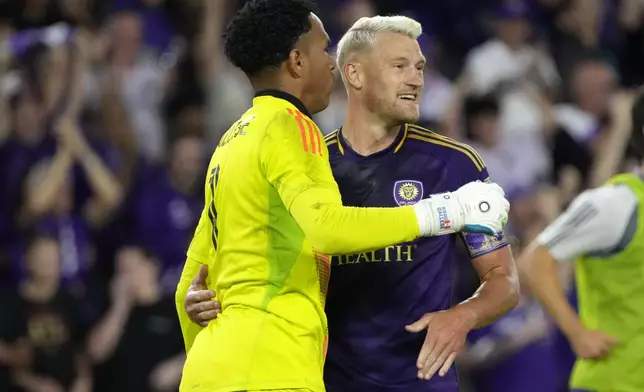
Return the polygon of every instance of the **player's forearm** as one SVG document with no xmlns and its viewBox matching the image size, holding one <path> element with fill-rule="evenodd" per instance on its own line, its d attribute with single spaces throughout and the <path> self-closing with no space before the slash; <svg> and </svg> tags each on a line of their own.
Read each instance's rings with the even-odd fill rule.
<svg viewBox="0 0 644 392">
<path fill-rule="evenodd" d="M 412 207 L 384 208 L 367 208 L 345 207 L 335 202 L 335 198 L 331 197 L 327 201 L 321 193 L 326 190 L 308 190 L 295 199 L 291 206 L 290 212 L 302 229 L 313 248 L 322 253 L 335 255 L 357 253 L 381 248 L 395 244 L 410 241 L 418 237 L 420 233 L 417 217 Z"/>
<path fill-rule="evenodd" d="M 583 328 L 583 326 L 577 314 L 568 301 L 565 291 L 558 274 L 556 262 L 545 248 L 539 245 L 532 245 L 525 253 L 519 263 L 519 268 L 521 280 L 527 287 L 531 294 L 539 301 L 566 336 L 572 336 L 578 331 Z"/>
<path fill-rule="evenodd" d="M 461 303 L 456 307 L 464 310 L 472 316 L 472 320 L 473 328 L 479 328 L 493 322 L 512 309 L 517 305 L 520 296 L 519 287 L 519 279 L 509 247 L 505 247 L 491 254 L 480 257 L 498 257 L 509 258 L 491 269 L 484 275 L 481 278 L 482 283 L 472 297 Z"/>
<path fill-rule="evenodd" d="M 184 266 L 175 294 L 175 303 L 186 351 L 189 352 L 195 340 L 197 335 L 203 328 L 191 320 L 186 312 L 185 308 L 186 296 L 194 278 L 198 275 L 201 264 L 192 258 L 188 258 Z"/>
</svg>

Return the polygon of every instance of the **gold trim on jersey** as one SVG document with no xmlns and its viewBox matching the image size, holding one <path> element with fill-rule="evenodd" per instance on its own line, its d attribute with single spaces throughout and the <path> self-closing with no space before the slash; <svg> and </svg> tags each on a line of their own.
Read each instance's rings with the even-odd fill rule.
<svg viewBox="0 0 644 392">
<path fill-rule="evenodd" d="M 325 143 L 326 141 L 327 146 L 333 145 L 337 143 L 338 144 L 338 148 L 341 154 L 344 155 L 344 150 L 341 142 L 340 141 L 340 133 L 338 128 L 336 130 L 328 134 L 324 137 Z M 404 143 L 408 136 L 409 124 L 405 124 L 403 132 L 403 136 L 395 148 L 394 153 L 398 152 Z"/>
<path fill-rule="evenodd" d="M 336 133 L 338 132 L 338 129 L 335 130 L 324 136 L 325 141 L 330 141 L 336 137 Z"/>
<path fill-rule="evenodd" d="M 340 155 L 344 155 L 344 149 L 340 140 L 340 131 L 339 129 L 334 132 L 335 134 L 335 141 L 338 145 L 339 152 L 342 154 Z"/>
<path fill-rule="evenodd" d="M 401 148 L 408 136 L 409 128 L 409 124 L 405 124 L 403 132 L 403 136 L 397 146 L 395 147 L 394 152 L 395 154 Z"/>
<path fill-rule="evenodd" d="M 412 124 L 409 124 L 409 138 L 443 146 L 462 152 L 472 161 L 480 173 L 485 167 L 485 163 L 479 154 L 470 146 L 448 137 Z"/>
<path fill-rule="evenodd" d="M 337 138 L 338 129 L 335 130 L 324 136 L 324 140 L 327 146 L 327 147 L 335 144 L 339 144 Z"/>
</svg>

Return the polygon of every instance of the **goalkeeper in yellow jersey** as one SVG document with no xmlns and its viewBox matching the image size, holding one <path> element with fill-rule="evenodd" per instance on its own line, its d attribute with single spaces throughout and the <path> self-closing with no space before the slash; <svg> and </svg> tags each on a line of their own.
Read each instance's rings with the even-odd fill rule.
<svg viewBox="0 0 644 392">
<path fill-rule="evenodd" d="M 253 105 L 223 136 L 210 162 L 205 188 L 206 204 L 188 252 L 183 274 L 177 290 L 177 305 L 188 354 L 181 385 L 181 392 L 213 392 L 279 390 L 324 391 L 322 373 L 326 349 L 327 329 L 324 303 L 330 268 L 328 254 L 346 254 L 372 250 L 412 240 L 420 236 L 432 236 L 464 231 L 494 235 L 501 231 L 506 221 L 509 206 L 500 187 L 482 182 L 469 183 L 454 192 L 422 200 L 414 205 L 395 208 L 360 208 L 344 207 L 329 164 L 327 148 L 311 115 L 326 108 L 329 102 L 335 65 L 327 51 L 329 39 L 311 4 L 304 0 L 249 0 L 233 19 L 226 33 L 225 51 L 229 60 L 247 75 L 256 92 Z M 186 291 L 201 264 L 208 265 L 209 287 L 216 290 L 223 312 L 203 330 L 191 323 L 183 309 Z"/>
</svg>

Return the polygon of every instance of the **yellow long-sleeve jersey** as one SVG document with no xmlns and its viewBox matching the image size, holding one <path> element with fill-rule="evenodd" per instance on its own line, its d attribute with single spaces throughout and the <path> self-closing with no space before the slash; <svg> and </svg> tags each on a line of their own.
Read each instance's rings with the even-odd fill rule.
<svg viewBox="0 0 644 392">
<path fill-rule="evenodd" d="M 372 250 L 415 239 L 420 233 L 413 207 L 385 208 L 360 208 L 344 207 L 328 161 L 328 152 L 320 131 L 298 100 L 282 92 L 272 91 L 257 95 L 252 106 L 224 135 L 211 159 L 205 188 L 206 204 L 188 252 L 187 273 L 196 268 L 197 263 L 208 264 L 211 284 L 222 304 L 223 312 L 191 341 L 198 330 L 183 316 L 182 325 L 189 349 L 181 386 L 181 392 L 216 392 L 262 389 L 304 388 L 313 391 L 324 391 L 322 376 L 327 337 L 327 322 L 324 310 L 324 301 L 330 273 L 329 255 L 345 254 Z"/>
</svg>

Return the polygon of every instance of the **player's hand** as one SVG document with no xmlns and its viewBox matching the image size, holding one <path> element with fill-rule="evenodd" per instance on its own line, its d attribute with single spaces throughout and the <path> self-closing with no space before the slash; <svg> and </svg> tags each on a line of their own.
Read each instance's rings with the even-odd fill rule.
<svg viewBox="0 0 644 392">
<path fill-rule="evenodd" d="M 461 205 L 461 214 L 463 218 L 463 224 L 461 230 L 467 232 L 485 234 L 493 236 L 501 232 L 507 222 L 510 204 L 505 198 L 505 194 L 502 188 L 498 184 L 481 182 L 477 181 L 466 184 L 453 193 L 459 201 Z"/>
<path fill-rule="evenodd" d="M 422 236 L 432 236 L 455 233 L 460 231 L 483 234 L 494 236 L 500 233 L 507 222 L 510 205 L 505 196 L 503 189 L 496 184 L 478 181 L 468 183 L 455 191 L 434 195 L 427 199 L 422 200 L 414 205 Z"/>
<path fill-rule="evenodd" d="M 193 280 L 186 295 L 185 306 L 185 310 L 191 321 L 203 327 L 207 326 L 210 321 L 216 319 L 218 314 L 221 313 L 221 304 L 218 300 L 213 300 L 216 296 L 215 291 L 208 289 L 206 281 L 208 273 L 208 266 L 202 265 L 197 276 Z"/>
<path fill-rule="evenodd" d="M 424 330 L 427 331 L 425 339 L 417 360 L 418 378 L 428 380 L 438 371 L 439 376 L 445 376 L 457 357 L 463 349 L 466 341 L 466 336 L 474 326 L 474 321 L 471 316 L 456 308 L 448 310 L 425 314 L 417 321 L 405 327 L 408 332 L 418 333 Z"/>
<path fill-rule="evenodd" d="M 578 357 L 585 359 L 597 359 L 602 358 L 609 354 L 614 345 L 618 343 L 617 339 L 606 334 L 600 331 L 584 329 L 575 333 L 574 336 L 570 336 L 569 340 L 574 351 Z"/>
</svg>

